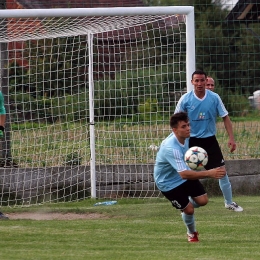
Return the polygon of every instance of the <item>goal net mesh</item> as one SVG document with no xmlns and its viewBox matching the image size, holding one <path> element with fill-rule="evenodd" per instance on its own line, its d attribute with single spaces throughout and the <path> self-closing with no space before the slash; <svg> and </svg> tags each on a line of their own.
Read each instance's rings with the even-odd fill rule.
<svg viewBox="0 0 260 260">
<path fill-rule="evenodd" d="M 2 91 L 4 95 L 7 111 L 6 134 L 2 142 L 1 179 L 1 205 L 27 205 L 51 202 L 74 201 L 91 197 L 91 175 L 90 162 L 92 158 L 90 129 L 94 126 L 96 189 L 98 198 L 147 197 L 161 196 L 154 183 L 152 176 L 156 150 L 160 143 L 170 132 L 169 119 L 179 98 L 186 90 L 186 34 L 185 15 L 175 15 L 149 15 L 81 17 L 11 18 L 1 20 L 0 26 Z M 93 100 L 90 101 L 90 78 L 93 79 Z M 90 115 L 93 111 L 94 122 L 90 122 Z M 91 47 L 89 39 L 93 39 Z M 92 105 L 94 110 L 90 111 Z"/>
</svg>

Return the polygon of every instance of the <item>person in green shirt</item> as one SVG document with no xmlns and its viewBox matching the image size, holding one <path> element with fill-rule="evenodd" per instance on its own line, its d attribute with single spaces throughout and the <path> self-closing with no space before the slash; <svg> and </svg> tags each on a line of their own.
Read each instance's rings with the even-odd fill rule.
<svg viewBox="0 0 260 260">
<path fill-rule="evenodd" d="M 4 130 L 5 128 L 4 129 L 6 118 L 6 110 L 4 104 L 4 98 L 2 93 L 0 90 L 0 138 L 2 139 L 4 136 Z"/>
<path fill-rule="evenodd" d="M 4 104 L 4 98 L 2 93 L 0 90 L 0 139 L 3 139 L 4 137 L 5 124 L 6 118 L 6 110 Z M 0 220 L 3 219 L 8 219 L 8 217 L 1 212 L 0 213 Z"/>
</svg>

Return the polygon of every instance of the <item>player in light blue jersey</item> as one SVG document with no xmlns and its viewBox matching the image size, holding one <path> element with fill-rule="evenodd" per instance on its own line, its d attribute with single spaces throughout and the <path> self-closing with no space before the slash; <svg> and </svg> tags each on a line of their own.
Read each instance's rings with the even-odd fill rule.
<svg viewBox="0 0 260 260">
<path fill-rule="evenodd" d="M 221 178 L 225 175 L 225 171 L 220 167 L 214 169 L 197 172 L 190 169 L 184 162 L 184 155 L 188 148 L 188 139 L 190 135 L 190 126 L 188 117 L 186 112 L 180 112 L 171 116 L 170 121 L 170 125 L 172 129 L 172 133 L 161 143 L 160 148 L 157 154 L 154 169 L 154 179 L 158 188 L 167 199 L 171 202 L 173 207 L 182 211 L 182 219 L 187 228 L 188 242 L 198 242 L 198 233 L 195 226 L 194 211 L 194 207 L 205 206 L 208 202 L 208 197 L 199 179 L 208 177 L 217 179 Z"/>
<path fill-rule="evenodd" d="M 233 133 L 232 124 L 227 111 L 219 95 L 211 91 L 206 89 L 207 77 L 206 73 L 200 70 L 193 72 L 191 82 L 195 89 L 183 95 L 176 106 L 175 113 L 182 111 L 187 112 L 190 120 L 191 132 L 189 142 L 189 147 L 195 146 L 199 146 L 206 150 L 208 154 L 208 162 L 205 168 L 210 169 L 218 167 L 222 167 L 226 171 L 224 159 L 218 142 L 216 138 L 216 120 L 218 116 L 222 117 L 225 127 L 229 137 L 228 145 L 232 153 L 236 149 L 236 145 Z M 227 172 L 226 175 L 221 179 L 219 181 L 220 188 L 223 194 L 225 202 L 225 208 L 238 212 L 243 211 L 243 208 L 233 201 L 231 184 L 228 177 Z"/>
</svg>

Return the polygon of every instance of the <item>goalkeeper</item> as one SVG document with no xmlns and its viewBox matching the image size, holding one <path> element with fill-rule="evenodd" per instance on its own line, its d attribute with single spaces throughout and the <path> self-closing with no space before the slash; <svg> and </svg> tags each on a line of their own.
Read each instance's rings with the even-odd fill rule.
<svg viewBox="0 0 260 260">
<path fill-rule="evenodd" d="M 2 93 L 0 90 L 0 139 L 3 139 L 4 135 L 4 129 L 6 117 L 6 112 L 4 104 L 4 98 Z M 1 211 L 0 213 L 0 219 L 8 219 L 7 215 L 6 217 Z"/>
<path fill-rule="evenodd" d="M 201 171 L 197 172 L 190 169 L 184 162 L 184 155 L 188 148 L 188 141 L 190 134 L 190 128 L 188 116 L 184 111 L 171 116 L 170 121 L 170 125 L 172 129 L 172 133 L 163 141 L 157 154 L 154 170 L 154 179 L 158 188 L 167 199 L 171 202 L 173 207 L 182 211 L 182 218 L 187 230 L 188 242 L 199 242 L 198 233 L 195 226 L 194 209 L 207 204 L 208 202 L 208 198 L 203 186 L 199 180 L 201 178 L 206 178 L 206 177 L 218 179 L 222 178 L 225 174 L 224 169 L 219 167 L 214 169 Z"/>
</svg>

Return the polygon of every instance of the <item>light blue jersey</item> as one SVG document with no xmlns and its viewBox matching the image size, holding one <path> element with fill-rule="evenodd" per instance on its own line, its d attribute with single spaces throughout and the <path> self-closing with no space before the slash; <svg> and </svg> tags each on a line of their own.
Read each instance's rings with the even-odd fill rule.
<svg viewBox="0 0 260 260">
<path fill-rule="evenodd" d="M 216 120 L 217 116 L 224 117 L 228 115 L 228 112 L 225 107 L 219 95 L 210 90 L 206 90 L 205 95 L 202 99 L 198 98 L 195 94 L 194 89 L 181 97 L 177 105 L 174 113 L 183 112 L 187 112 L 190 121 L 191 131 L 191 137 L 202 138 L 213 136 L 216 134 Z"/>
<path fill-rule="evenodd" d="M 184 159 L 184 155 L 188 148 L 188 139 L 186 139 L 184 146 L 178 141 L 175 135 L 172 133 L 161 143 L 160 148 L 157 154 L 156 159 L 154 170 L 154 178 L 157 186 L 160 191 L 166 192 L 175 188 L 185 182 L 186 180 L 182 179 L 179 173 L 186 170 L 190 170 L 190 168 L 185 164 Z"/>
</svg>

